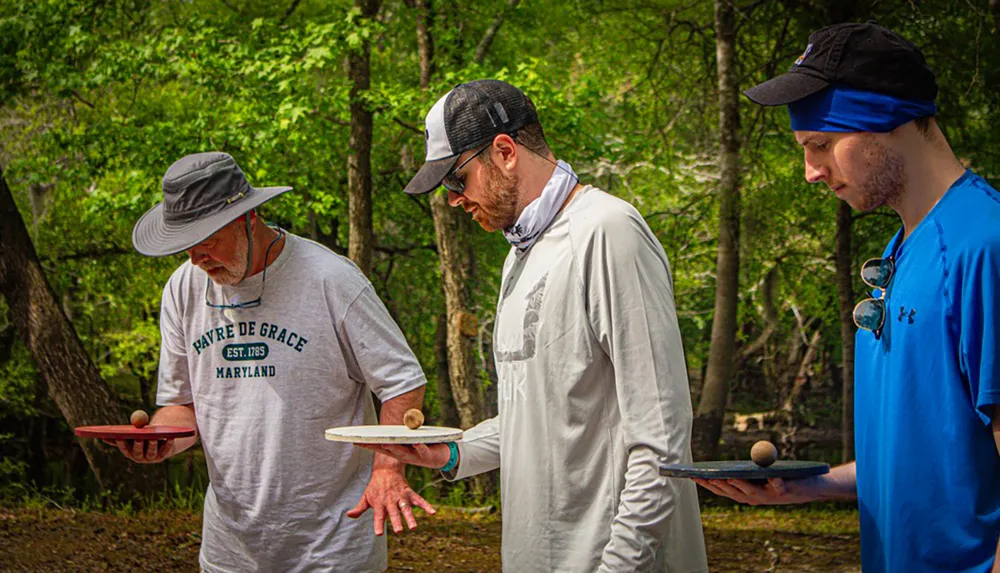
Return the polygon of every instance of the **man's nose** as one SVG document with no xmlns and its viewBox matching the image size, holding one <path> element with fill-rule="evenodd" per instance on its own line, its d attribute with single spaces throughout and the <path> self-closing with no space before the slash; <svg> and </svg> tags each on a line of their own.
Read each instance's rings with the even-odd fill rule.
<svg viewBox="0 0 1000 573">
<path fill-rule="evenodd" d="M 808 183 L 817 183 L 826 179 L 827 179 L 826 171 L 823 167 L 814 164 L 807 159 L 805 162 L 805 177 Z"/>
<path fill-rule="evenodd" d="M 197 265 L 204 261 L 205 258 L 207 258 L 207 251 L 197 246 L 187 249 L 187 253 L 190 259 L 193 264 Z"/>
<path fill-rule="evenodd" d="M 463 199 L 463 195 L 450 190 L 448 190 L 448 202 L 450 206 L 455 207 L 459 206 Z"/>
</svg>

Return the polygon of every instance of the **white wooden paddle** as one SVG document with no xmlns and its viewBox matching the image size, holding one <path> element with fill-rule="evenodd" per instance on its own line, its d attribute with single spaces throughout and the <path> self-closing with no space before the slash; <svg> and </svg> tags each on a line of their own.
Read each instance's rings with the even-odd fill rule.
<svg viewBox="0 0 1000 573">
<path fill-rule="evenodd" d="M 328 429 L 324 432 L 326 439 L 331 441 L 346 442 L 357 444 L 425 444 L 454 442 L 460 440 L 463 435 L 462 430 L 454 428 L 427 426 L 422 426 L 416 429 L 411 429 L 403 425 L 363 425 L 361 426 L 347 426 Z"/>
</svg>

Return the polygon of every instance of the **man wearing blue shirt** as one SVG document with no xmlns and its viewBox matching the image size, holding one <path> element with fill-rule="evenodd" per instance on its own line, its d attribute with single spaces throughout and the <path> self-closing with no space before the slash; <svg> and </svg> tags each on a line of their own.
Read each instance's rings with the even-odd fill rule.
<svg viewBox="0 0 1000 573">
<path fill-rule="evenodd" d="M 856 461 L 833 469 L 829 475 L 793 481 L 771 480 L 763 487 L 739 480 L 697 481 L 712 492 L 754 505 L 857 499 L 860 513 L 862 566 L 865 572 L 1000 572 L 997 558 L 1000 521 L 1000 364 L 996 357 L 1000 331 L 996 320 L 1000 283 L 1000 193 L 959 163 L 935 121 L 937 87 L 934 75 L 916 46 L 875 24 L 841 24 L 817 30 L 790 71 L 744 92 L 754 102 L 766 106 L 787 105 L 796 141 L 804 148 L 807 181 L 824 183 L 859 212 L 887 205 L 900 215 L 903 224 L 880 258 L 867 262 L 860 273 L 873 292 L 856 307 L 855 403 Z"/>
</svg>

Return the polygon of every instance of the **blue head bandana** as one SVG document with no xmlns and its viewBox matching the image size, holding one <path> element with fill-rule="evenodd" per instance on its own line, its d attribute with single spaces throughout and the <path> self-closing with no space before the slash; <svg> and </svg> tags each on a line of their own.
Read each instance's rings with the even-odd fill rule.
<svg viewBox="0 0 1000 573">
<path fill-rule="evenodd" d="M 867 132 L 886 133 L 910 121 L 924 117 L 935 116 L 937 107 L 933 101 L 925 100 L 906 100 L 883 94 L 835 85 L 788 105 L 792 129 L 798 131 L 843 132 Z"/>
</svg>

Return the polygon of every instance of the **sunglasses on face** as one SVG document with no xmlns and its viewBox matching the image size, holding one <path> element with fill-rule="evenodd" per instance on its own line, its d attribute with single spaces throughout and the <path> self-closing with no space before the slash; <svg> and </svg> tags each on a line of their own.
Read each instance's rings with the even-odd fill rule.
<svg viewBox="0 0 1000 573">
<path fill-rule="evenodd" d="M 466 165 L 479 155 L 492 146 L 492 142 L 482 148 L 447 174 L 442 181 L 442 185 L 449 191 L 460 194 L 464 193 L 465 189 L 465 177 L 459 177 L 458 172 Z"/>
<path fill-rule="evenodd" d="M 868 298 L 859 302 L 855 307 L 853 313 L 853 320 L 858 327 L 873 332 L 877 341 L 880 338 L 885 321 L 886 311 L 885 292 L 894 273 L 894 255 L 887 258 L 876 258 L 867 260 L 861 268 L 861 278 L 865 284 L 880 291 L 878 298 Z"/>
</svg>

